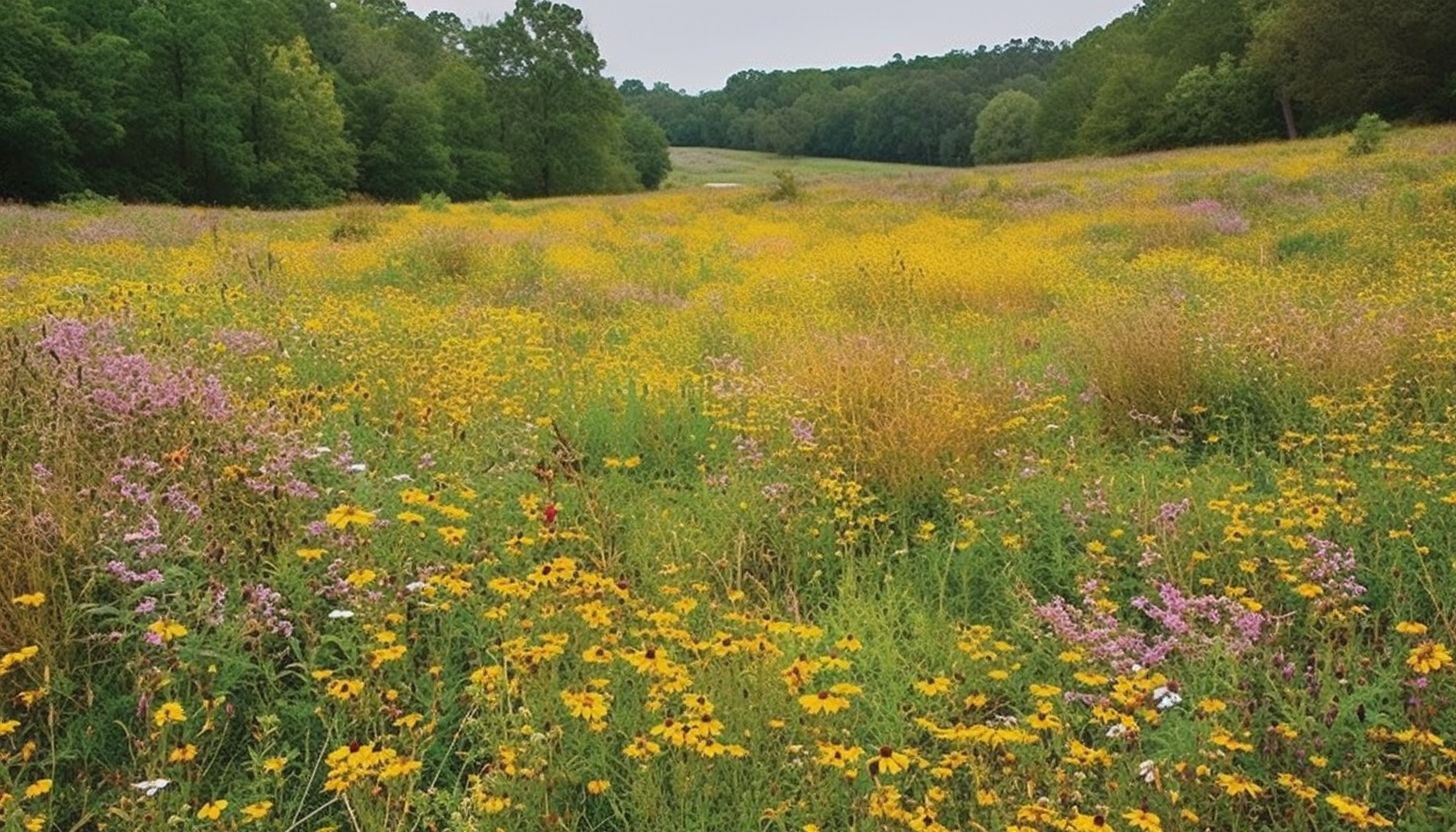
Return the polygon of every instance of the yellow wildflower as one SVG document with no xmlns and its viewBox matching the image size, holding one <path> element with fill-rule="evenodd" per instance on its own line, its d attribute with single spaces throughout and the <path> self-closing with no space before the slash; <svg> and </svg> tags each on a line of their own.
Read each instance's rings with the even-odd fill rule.
<svg viewBox="0 0 1456 832">
<path fill-rule="evenodd" d="M 181 704 L 175 701 L 168 701 L 159 706 L 153 714 L 153 720 L 156 726 L 162 727 L 171 722 L 181 723 L 186 721 L 186 714 Z"/>
<path fill-rule="evenodd" d="M 273 806 L 272 801 L 264 800 L 244 807 L 241 811 L 245 818 L 244 823 L 249 823 L 266 818 L 270 812 Z"/>
<path fill-rule="evenodd" d="M 1217 775 L 1216 781 L 1229 797 L 1236 797 L 1242 795 L 1247 795 L 1251 797 L 1258 797 L 1263 793 L 1264 789 L 1248 778 L 1240 774 L 1225 773 Z"/>
<path fill-rule="evenodd" d="M 1121 815 L 1134 828 L 1146 832 L 1162 832 L 1161 820 L 1158 815 L 1141 809 L 1133 809 Z"/>
<path fill-rule="evenodd" d="M 1412 649 L 1405 663 L 1415 672 L 1422 675 L 1428 674 L 1451 664 L 1453 660 L 1452 655 L 1444 645 L 1438 642 L 1427 640 Z"/>
<path fill-rule="evenodd" d="M 369 526 L 374 522 L 376 516 L 360 507 L 348 504 L 341 504 L 329 512 L 325 519 L 328 525 L 339 530 L 346 530 L 350 525 Z"/>
<path fill-rule="evenodd" d="M 831 714 L 846 709 L 850 706 L 850 701 L 845 697 L 835 695 L 827 690 L 822 690 L 815 693 L 801 695 L 798 700 L 801 707 L 810 714 Z"/>
<path fill-rule="evenodd" d="M 905 771 L 909 765 L 909 758 L 906 754 L 896 750 L 889 746 L 882 746 L 868 762 L 868 767 L 872 775 L 892 775 Z"/>
<path fill-rule="evenodd" d="M 216 820 L 220 819 L 222 812 L 228 807 L 229 803 L 226 799 L 219 799 L 206 804 L 199 809 L 197 813 L 198 818 L 204 820 Z"/>
<path fill-rule="evenodd" d="M 156 636 L 164 643 L 187 635 L 189 631 L 185 626 L 178 622 L 167 618 L 161 618 L 149 625 L 148 631 Z"/>
</svg>

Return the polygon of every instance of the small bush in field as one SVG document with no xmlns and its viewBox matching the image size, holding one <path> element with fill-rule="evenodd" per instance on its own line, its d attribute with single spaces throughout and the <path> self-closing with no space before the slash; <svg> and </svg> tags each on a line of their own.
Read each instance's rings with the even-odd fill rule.
<svg viewBox="0 0 1456 832">
<path fill-rule="evenodd" d="M 794 173 L 788 170 L 778 170 L 773 172 L 776 181 L 768 196 L 770 201 L 798 201 L 804 197 L 804 192 Z"/>
<path fill-rule="evenodd" d="M 375 203 L 364 201 L 356 201 L 336 211 L 333 225 L 330 231 L 330 239 L 336 242 L 364 242 L 370 240 L 378 233 L 385 218 L 385 211 L 383 207 Z"/>
<path fill-rule="evenodd" d="M 451 200 L 449 196 L 441 191 L 436 193 L 428 193 L 421 196 L 419 206 L 421 210 L 436 213 L 443 213 L 448 212 L 451 204 Z"/>
<path fill-rule="evenodd" d="M 1353 130 L 1348 152 L 1352 156 L 1362 156 L 1371 154 L 1379 150 L 1388 138 L 1392 126 L 1377 114 L 1367 112 L 1359 118 Z"/>
</svg>

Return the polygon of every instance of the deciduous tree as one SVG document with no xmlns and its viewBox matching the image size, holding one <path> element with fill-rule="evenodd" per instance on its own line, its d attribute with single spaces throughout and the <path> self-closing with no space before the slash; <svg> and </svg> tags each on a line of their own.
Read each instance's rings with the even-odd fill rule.
<svg viewBox="0 0 1456 832">
<path fill-rule="evenodd" d="M 1039 107 L 1038 102 L 1027 93 L 1017 90 L 1008 90 L 997 95 L 980 111 L 972 144 L 972 156 L 976 164 L 999 164 L 1029 161 L 1034 155 L 1034 127 Z"/>
</svg>

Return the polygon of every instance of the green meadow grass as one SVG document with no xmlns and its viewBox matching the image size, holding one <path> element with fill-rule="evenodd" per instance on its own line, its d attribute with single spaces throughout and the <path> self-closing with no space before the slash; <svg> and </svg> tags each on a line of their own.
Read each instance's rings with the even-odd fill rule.
<svg viewBox="0 0 1456 832">
<path fill-rule="evenodd" d="M 1456 414 L 1456 130 L 1399 130 L 1379 153 L 1351 158 L 1347 138 L 957 171 L 679 148 L 666 192 L 619 197 L 411 206 L 354 205 L 289 214 L 103 204 L 0 210 L 0 550 L 0 810 L 5 829 L 477 830 L 1201 830 L 1450 829 L 1456 822 L 1452 659 Z M 787 169 L 800 198 L 771 200 Z"/>
</svg>

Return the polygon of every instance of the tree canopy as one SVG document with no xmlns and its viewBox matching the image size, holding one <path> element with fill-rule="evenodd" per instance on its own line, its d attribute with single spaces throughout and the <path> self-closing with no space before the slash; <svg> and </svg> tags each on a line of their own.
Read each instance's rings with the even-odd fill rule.
<svg viewBox="0 0 1456 832">
<path fill-rule="evenodd" d="M 655 126 L 638 124 L 626 109 L 577 10 L 561 3 L 523 0 L 493 25 L 468 27 L 450 13 L 416 16 L 399 0 L 109 0 L 0 0 L 0 164 L 0 198 L 45 201 L 87 189 L 127 200 L 286 207 L 321 205 L 354 193 L 389 200 L 412 200 L 441 191 L 456 199 L 633 190 L 659 185 L 667 171 L 666 138 Z"/>
<path fill-rule="evenodd" d="M 579 10 L 560 2 L 522 0 L 491 25 L 469 26 L 445 11 L 418 17 L 400 0 L 0 0 L 0 198 L 43 202 L 86 189 L 128 200 L 287 207 L 320 205 L 353 193 L 395 201 L 441 191 L 456 199 L 622 191 L 659 186 L 669 169 L 668 143 L 935 165 L 963 165 L 1247 141 L 1345 129 L 1367 111 L 1396 121 L 1456 118 L 1456 4 L 1446 0 L 1149 0 L 1069 44 L 1029 39 L 870 66 L 786 71 L 742 70 L 718 89 L 695 95 L 630 78 L 615 87 Z"/>
<path fill-rule="evenodd" d="M 1367 110 L 1404 121 L 1456 118 L 1456 2 L 1437 0 L 1146 0 L 1141 5 L 1068 44 L 1032 39 L 933 57 L 897 58 L 880 66 L 786 71 L 744 70 L 728 78 L 723 88 L 693 96 L 660 84 L 627 81 L 620 88 L 629 105 L 659 122 L 673 143 L 925 164 L 961 165 L 1019 158 L 1121 153 L 1189 145 L 1244 142 L 1300 133 L 1346 129 Z M 1006 112 L 980 117 L 990 103 L 1015 90 L 1036 104 L 1029 137 L 1019 135 L 1010 157 L 999 148 L 1007 138 Z M 1024 98 L 1016 97 L 1019 114 L 1034 112 Z M 991 126 L 994 136 L 980 137 L 982 126 Z"/>
<path fill-rule="evenodd" d="M 745 70 L 729 77 L 723 89 L 690 96 L 659 82 L 650 87 L 638 80 L 628 80 L 619 87 L 629 106 L 658 121 L 674 145 L 697 145 L 759 150 L 786 155 L 830 156 L 923 164 L 960 165 L 969 163 L 977 115 L 998 93 L 1015 88 L 1034 96 L 1043 90 L 1047 73 L 1064 47 L 1043 40 L 1032 39 L 974 51 L 896 61 L 884 66 L 784 71 Z"/>
</svg>

